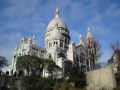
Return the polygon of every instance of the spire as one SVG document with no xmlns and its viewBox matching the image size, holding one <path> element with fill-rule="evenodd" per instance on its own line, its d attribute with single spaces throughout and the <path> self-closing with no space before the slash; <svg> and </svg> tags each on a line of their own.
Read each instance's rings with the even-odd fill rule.
<svg viewBox="0 0 120 90">
<path fill-rule="evenodd" d="M 34 41 L 35 39 L 36 41 L 36 35 L 35 35 L 32 37 Z"/>
<path fill-rule="evenodd" d="M 31 45 L 32 43 L 32 37 L 29 37 L 28 40 L 28 44 Z"/>
<path fill-rule="evenodd" d="M 89 26 L 87 30 L 88 32 L 86 38 L 86 39 L 91 38 L 93 38 L 93 35 L 90 27 Z"/>
<path fill-rule="evenodd" d="M 60 12 L 58 8 L 56 8 L 56 13 L 55 17 L 58 18 L 56 17 L 60 17 Z"/>
<path fill-rule="evenodd" d="M 34 46 L 36 43 L 36 36 L 35 34 L 32 38 Z"/>
<path fill-rule="evenodd" d="M 80 40 L 79 45 L 83 45 L 84 44 L 82 39 L 82 35 L 80 34 L 79 38 L 80 36 Z"/>
<path fill-rule="evenodd" d="M 91 28 L 89 26 L 87 30 L 88 30 L 89 33 L 91 30 Z"/>
</svg>

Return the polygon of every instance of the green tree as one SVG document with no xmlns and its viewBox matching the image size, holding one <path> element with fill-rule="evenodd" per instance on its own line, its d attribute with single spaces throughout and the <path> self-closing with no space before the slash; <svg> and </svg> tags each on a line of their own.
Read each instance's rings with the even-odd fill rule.
<svg viewBox="0 0 120 90">
<path fill-rule="evenodd" d="M 43 69 L 44 61 L 43 63 L 44 59 L 36 57 L 36 56 L 25 55 L 25 56 L 18 57 L 17 59 L 16 68 L 19 70 L 24 70 L 25 69 L 26 70 L 28 75 L 29 75 L 31 71 L 32 75 L 33 73 L 34 75 L 36 70 L 40 70 Z"/>
<path fill-rule="evenodd" d="M 25 55 L 25 56 L 18 57 L 17 59 L 16 68 L 19 70 L 24 70 L 25 69 L 26 70 L 28 75 L 30 74 L 30 72 L 33 74 L 37 73 L 36 72 L 36 70 L 40 70 L 42 73 L 43 69 L 46 69 L 50 75 L 51 76 L 53 76 L 53 73 L 56 71 L 60 70 L 59 66 L 57 66 L 53 60 L 43 58 L 39 58 L 36 56 Z"/>
<path fill-rule="evenodd" d="M 21 90 L 25 90 L 23 89 L 28 90 L 53 90 L 55 83 L 55 79 L 49 78 L 45 78 L 36 76 L 32 77 L 34 76 L 25 76 L 21 78 L 22 80 L 21 86 L 24 88 Z M 31 83 L 31 81 L 32 81 L 32 82 Z"/>
<path fill-rule="evenodd" d="M 32 67 L 31 63 L 32 65 L 31 60 L 31 56 L 27 55 L 23 56 L 21 56 L 17 58 L 16 67 L 18 70 L 24 70 L 24 68 L 27 72 L 27 74 L 28 76 L 31 69 L 31 65 Z"/>
<path fill-rule="evenodd" d="M 47 62 L 47 67 L 48 73 L 49 73 L 51 78 L 53 78 L 53 76 L 57 74 L 57 72 L 61 71 L 61 69 L 58 65 L 57 66 L 53 60 L 46 59 L 48 60 L 46 60 Z"/>
<path fill-rule="evenodd" d="M 39 58 L 35 56 L 32 56 L 30 57 L 31 59 L 30 63 L 31 61 L 31 70 L 32 74 L 36 74 L 36 70 L 39 70 L 39 75 L 41 71 L 42 72 L 44 67 L 45 59 L 43 58 Z"/>
<path fill-rule="evenodd" d="M 4 56 L 0 56 L 0 68 L 6 66 L 8 66 L 7 60 Z"/>
<path fill-rule="evenodd" d="M 69 81 L 74 83 L 75 85 L 75 87 L 82 88 L 84 88 L 86 85 L 86 76 L 85 72 L 83 72 L 79 69 L 81 68 L 77 66 L 73 66 L 70 73 L 69 80 Z"/>
</svg>

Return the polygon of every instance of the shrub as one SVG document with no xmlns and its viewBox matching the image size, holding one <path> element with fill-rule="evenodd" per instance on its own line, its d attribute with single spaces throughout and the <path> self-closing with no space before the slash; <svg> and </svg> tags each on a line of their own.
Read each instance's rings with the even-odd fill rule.
<svg viewBox="0 0 120 90">
<path fill-rule="evenodd" d="M 53 90 L 56 80 L 49 78 L 45 78 L 36 76 L 32 77 L 34 76 L 25 76 L 21 78 L 22 82 L 22 84 L 21 84 L 23 88 L 25 88 L 27 90 Z"/>
<path fill-rule="evenodd" d="M 112 90 L 120 90 L 120 86 L 117 87 Z"/>
</svg>

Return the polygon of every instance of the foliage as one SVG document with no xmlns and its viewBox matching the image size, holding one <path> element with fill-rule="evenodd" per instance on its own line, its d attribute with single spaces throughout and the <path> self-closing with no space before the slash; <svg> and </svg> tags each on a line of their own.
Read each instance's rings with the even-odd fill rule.
<svg viewBox="0 0 120 90">
<path fill-rule="evenodd" d="M 22 77 L 22 84 L 23 88 L 26 88 L 26 90 L 53 90 L 55 83 L 55 79 L 48 78 L 44 78 L 36 76 L 32 77 L 34 76 L 26 76 Z M 32 82 L 31 83 L 31 81 L 32 81 Z"/>
<path fill-rule="evenodd" d="M 120 86 L 117 87 L 112 90 L 120 90 Z"/>
<path fill-rule="evenodd" d="M 118 51 L 119 49 L 120 51 L 120 45 L 119 41 L 117 41 L 115 42 L 110 44 L 111 47 L 114 52 Z"/>
<path fill-rule="evenodd" d="M 0 67 L 3 67 L 8 65 L 7 60 L 4 56 L 0 56 Z"/>
<path fill-rule="evenodd" d="M 81 89 L 77 87 L 75 87 L 74 83 L 69 83 L 65 81 L 61 81 L 63 82 L 56 83 L 54 87 L 54 90 L 83 90 L 85 89 Z"/>
<path fill-rule="evenodd" d="M 69 79 L 70 77 L 69 81 L 72 82 L 76 83 L 75 84 L 75 87 L 84 88 L 86 85 L 86 74 L 83 72 L 79 70 L 81 69 L 77 66 L 73 66 L 71 71 L 70 75 Z"/>
<path fill-rule="evenodd" d="M 43 58 L 39 58 L 35 56 L 31 56 L 28 55 L 24 56 L 18 57 L 17 61 L 16 66 L 18 70 L 25 70 L 25 68 L 28 74 L 28 76 L 22 76 L 21 80 L 22 82 L 21 84 L 24 89 L 25 87 L 25 90 L 40 90 L 38 89 L 43 90 L 76 90 L 76 88 L 83 88 L 86 84 L 86 76 L 84 72 L 81 72 L 79 67 L 74 67 L 76 66 L 72 67 L 72 68 L 68 82 L 63 79 L 54 79 L 53 76 L 54 72 L 59 71 L 57 70 L 61 70 L 61 68 L 55 64 L 56 63 L 52 60 Z M 44 78 L 39 75 L 37 75 L 35 74 L 36 70 L 44 70 L 42 69 L 47 69 L 47 70 L 50 75 L 50 77 L 46 78 Z M 35 75 L 31 75 L 30 77 L 29 72 L 33 72 L 31 73 Z"/>
<path fill-rule="evenodd" d="M 116 77 L 116 81 L 117 85 L 120 85 L 120 73 L 116 73 L 115 75 Z"/>
<path fill-rule="evenodd" d="M 22 80 L 21 84 L 23 88 L 23 90 L 25 89 L 26 90 L 82 90 L 79 88 L 75 87 L 74 83 L 70 83 L 64 80 L 60 79 L 45 78 L 37 76 L 32 77 L 34 76 L 25 76 L 21 78 L 21 82 Z"/>
<path fill-rule="evenodd" d="M 32 57 L 28 55 L 24 55 L 26 56 L 22 56 L 17 58 L 16 67 L 19 71 L 20 70 L 26 69 L 28 76 L 30 71 L 31 70 L 32 64 L 32 59 L 31 61 Z"/>
<path fill-rule="evenodd" d="M 115 56 L 114 64 L 115 62 L 118 66 L 117 68 L 118 70 L 118 71 L 116 75 L 117 85 L 120 85 L 120 45 L 119 41 L 116 42 L 111 44 L 111 47 L 113 51 L 113 53 Z"/>
<path fill-rule="evenodd" d="M 18 57 L 17 60 L 16 66 L 18 70 L 24 70 L 25 69 L 26 70 L 28 75 L 29 75 L 31 71 L 33 73 L 31 74 L 36 74 L 36 72 L 38 69 L 40 73 L 44 70 L 42 69 L 47 69 L 48 73 L 50 73 L 52 77 L 53 72 L 59 70 L 60 70 L 59 66 L 57 66 L 53 60 L 43 58 L 39 58 L 35 56 L 26 55 L 24 56 Z"/>
<path fill-rule="evenodd" d="M 19 70 L 18 73 L 18 77 L 20 77 L 24 75 L 24 71 L 23 70 Z"/>
<path fill-rule="evenodd" d="M 118 65 L 119 65 L 118 69 L 120 70 L 120 44 L 118 40 L 117 42 L 116 42 L 112 44 L 111 45 L 112 51 L 113 49 L 113 54 L 116 55 L 116 60 Z"/>
<path fill-rule="evenodd" d="M 48 73 L 52 74 L 49 76 L 52 78 L 53 78 L 53 74 L 56 72 L 61 71 L 61 68 L 55 64 L 55 62 L 48 60 L 47 63 L 48 61 L 48 66 L 47 67 Z"/>
</svg>

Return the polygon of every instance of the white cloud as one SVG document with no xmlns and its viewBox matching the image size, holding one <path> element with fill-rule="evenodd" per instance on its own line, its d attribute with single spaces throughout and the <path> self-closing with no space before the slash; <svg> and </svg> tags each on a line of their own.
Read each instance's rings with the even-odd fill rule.
<svg viewBox="0 0 120 90">
<path fill-rule="evenodd" d="M 45 33 L 47 26 L 48 22 L 54 17 L 55 9 L 58 3 L 58 8 L 59 6 L 63 17 L 67 22 L 68 25 L 70 25 L 71 30 L 70 32 L 72 40 L 78 43 L 79 41 L 79 34 L 85 34 L 88 32 L 84 30 L 82 32 L 78 32 L 84 28 L 85 26 L 87 29 L 87 25 L 92 25 L 93 29 L 93 31 L 96 35 L 97 36 L 102 37 L 100 38 L 107 36 L 105 37 L 110 37 L 110 35 L 112 36 L 110 28 L 104 25 L 105 24 L 101 22 L 105 21 L 103 20 L 110 17 L 116 17 L 120 16 L 120 9 L 118 6 L 118 4 L 111 3 L 108 8 L 105 8 L 105 11 L 99 12 L 99 9 L 102 9 L 97 7 L 101 5 L 98 5 L 105 0 L 80 0 L 82 1 L 76 0 L 77 1 L 69 0 L 65 0 L 53 1 L 55 0 L 45 1 L 47 2 L 40 0 L 19 0 L 21 1 L 15 0 L 10 0 L 9 3 L 11 5 L 9 5 L 2 10 L 1 14 L 3 15 L 8 19 L 4 21 L 2 26 L 0 28 L 0 42 L 5 44 L 1 45 L 0 47 L 4 52 L 5 53 L 0 53 L 10 58 L 12 57 L 12 52 L 15 47 L 20 40 L 23 35 L 26 35 L 37 34 L 38 39 L 37 41 L 43 44 Z M 110 55 L 109 52 L 105 51 L 108 55 L 104 54 L 108 57 Z M 84 26 L 80 26 L 80 29 L 78 29 L 79 25 L 83 24 Z M 77 28 L 77 29 L 75 28 L 76 26 Z"/>
<path fill-rule="evenodd" d="M 1 50 L 0 55 L 2 55 L 6 57 L 8 61 L 9 65 L 11 62 L 14 48 L 19 44 L 19 41 L 21 37 L 20 33 L 11 33 L 13 34 L 9 33 L 11 34 L 7 33 L 9 34 L 4 34 L 2 35 L 1 33 L 0 38 L 0 48 Z"/>
<path fill-rule="evenodd" d="M 116 17 L 120 16 L 120 8 L 119 8 L 117 3 L 114 3 L 112 4 L 107 8 L 105 13 L 106 17 Z"/>
</svg>

